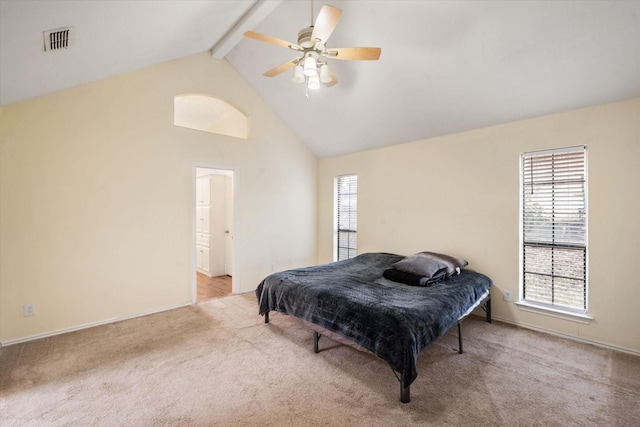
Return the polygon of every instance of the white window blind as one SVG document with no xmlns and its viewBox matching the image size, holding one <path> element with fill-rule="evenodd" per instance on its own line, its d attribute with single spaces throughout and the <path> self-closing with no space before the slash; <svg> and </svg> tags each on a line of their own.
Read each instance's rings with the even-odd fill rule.
<svg viewBox="0 0 640 427">
<path fill-rule="evenodd" d="M 337 177 L 337 196 L 336 200 L 337 206 L 336 212 L 337 216 L 337 260 L 347 259 L 356 256 L 357 252 L 357 175 L 345 175 Z"/>
<path fill-rule="evenodd" d="M 587 312 L 587 253 L 586 148 L 575 148 L 534 153 L 522 154 L 522 263 L 523 267 L 522 294 L 525 301 L 570 311 Z"/>
</svg>

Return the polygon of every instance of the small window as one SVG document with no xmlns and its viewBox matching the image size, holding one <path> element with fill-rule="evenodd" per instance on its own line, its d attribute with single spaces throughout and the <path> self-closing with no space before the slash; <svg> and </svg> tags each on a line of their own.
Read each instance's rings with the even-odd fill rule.
<svg viewBox="0 0 640 427">
<path fill-rule="evenodd" d="M 357 255 L 357 175 L 344 175 L 336 178 L 336 242 L 335 249 L 336 257 L 337 261 L 351 258 Z"/>
<path fill-rule="evenodd" d="M 521 159 L 522 222 L 521 249 L 522 271 L 522 298 L 523 302 L 568 312 L 587 313 L 587 196 L 586 147 L 574 148 L 551 150 L 542 152 L 524 153 Z"/>
</svg>

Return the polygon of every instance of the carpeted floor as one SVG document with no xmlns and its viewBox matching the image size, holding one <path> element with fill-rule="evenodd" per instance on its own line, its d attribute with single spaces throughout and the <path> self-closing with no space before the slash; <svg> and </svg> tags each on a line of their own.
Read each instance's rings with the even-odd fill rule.
<svg viewBox="0 0 640 427">
<path fill-rule="evenodd" d="M 637 426 L 640 419 L 640 357 L 554 337 L 496 322 L 490 325 L 475 317 L 465 320 L 465 354 L 458 355 L 456 327 L 423 351 L 418 362 L 419 375 L 411 388 L 411 403 L 399 403 L 399 384 L 387 364 L 373 356 L 321 338 L 319 355 L 312 352 L 313 333 L 294 319 L 274 312 L 267 326 L 258 313 L 254 294 L 227 296 L 198 305 L 0 349 L 0 426 L 239 426 L 246 425 L 337 426 L 354 425 L 407 426 L 412 425 L 459 426 Z"/>
</svg>

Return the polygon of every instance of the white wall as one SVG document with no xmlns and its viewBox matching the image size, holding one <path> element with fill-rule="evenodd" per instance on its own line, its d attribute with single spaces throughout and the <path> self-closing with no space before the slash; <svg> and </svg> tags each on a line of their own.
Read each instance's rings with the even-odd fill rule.
<svg viewBox="0 0 640 427">
<path fill-rule="evenodd" d="M 316 182 L 317 160 L 226 61 L 219 61 L 205 53 L 1 108 L 0 115 L 0 342 L 7 342 L 191 303 L 192 294 L 194 209 L 193 164 L 225 165 L 236 168 L 238 222 L 236 226 L 237 278 L 241 291 L 252 291 L 272 269 L 312 264 L 316 257 Z M 185 93 L 205 93 L 228 101 L 250 117 L 251 129 L 247 140 L 173 126 L 174 95 Z M 22 304 L 36 304 L 37 316 L 23 317 Z"/>
<path fill-rule="evenodd" d="M 640 305 L 640 99 L 578 110 L 375 150 L 319 160 L 319 262 L 332 261 L 333 180 L 337 174 L 358 173 L 358 252 L 384 251 L 406 255 L 423 250 L 446 252 L 465 257 L 470 263 L 469 267 L 488 274 L 494 281 L 492 296 L 494 315 L 499 319 L 634 351 L 640 353 L 640 325 L 637 312 Z M 519 295 L 519 157 L 521 152 L 583 144 L 588 146 L 589 188 L 589 313 L 595 319 L 588 325 L 523 311 L 502 299 L 503 290 Z"/>
</svg>

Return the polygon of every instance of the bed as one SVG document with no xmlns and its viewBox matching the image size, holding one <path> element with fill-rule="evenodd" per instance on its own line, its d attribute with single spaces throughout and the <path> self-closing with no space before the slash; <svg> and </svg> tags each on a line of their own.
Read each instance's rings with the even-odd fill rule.
<svg viewBox="0 0 640 427">
<path fill-rule="evenodd" d="M 453 274 L 442 274 L 438 271 L 431 282 L 410 285 L 387 279 L 389 272 L 409 258 L 400 255 L 385 253 L 365 253 L 350 259 L 311 267 L 289 270 L 273 274 L 265 278 L 256 289 L 260 314 L 265 316 L 265 323 L 269 323 L 269 311 L 275 311 L 297 317 L 314 326 L 314 351 L 318 353 L 318 340 L 322 334 L 341 337 L 374 354 L 387 362 L 400 382 L 400 400 L 405 403 L 410 401 L 410 386 L 418 374 L 416 365 L 419 352 L 453 326 L 458 325 L 459 333 L 459 353 L 463 351 L 461 321 L 476 308 L 481 306 L 485 309 L 487 322 L 491 322 L 490 297 L 489 290 L 493 283 L 487 276 L 467 269 L 457 269 Z"/>
</svg>

